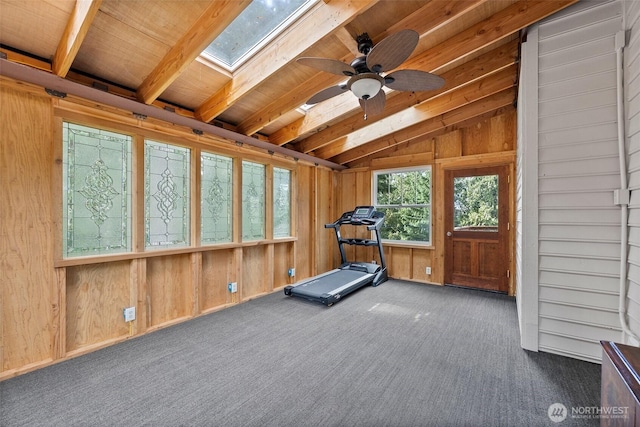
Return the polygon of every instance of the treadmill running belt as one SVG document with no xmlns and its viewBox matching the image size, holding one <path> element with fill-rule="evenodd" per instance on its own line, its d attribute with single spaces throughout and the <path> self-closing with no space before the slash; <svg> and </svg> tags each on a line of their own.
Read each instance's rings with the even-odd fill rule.
<svg viewBox="0 0 640 427">
<path fill-rule="evenodd" d="M 320 277 L 295 287 L 295 293 L 304 296 L 311 296 L 316 297 L 326 293 L 331 294 L 348 284 L 362 283 L 362 281 L 366 281 L 374 275 L 372 274 L 366 274 L 360 271 L 348 270 L 337 270 L 334 272 Z"/>
</svg>

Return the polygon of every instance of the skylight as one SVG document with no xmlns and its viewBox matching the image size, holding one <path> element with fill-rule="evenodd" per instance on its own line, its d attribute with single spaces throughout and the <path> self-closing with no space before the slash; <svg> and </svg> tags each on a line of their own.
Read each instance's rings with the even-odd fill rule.
<svg viewBox="0 0 640 427">
<path fill-rule="evenodd" d="M 317 0 L 253 0 L 235 20 L 202 52 L 202 56 L 231 71 L 235 69 L 251 56 L 255 52 L 271 40 L 312 5 Z"/>
</svg>

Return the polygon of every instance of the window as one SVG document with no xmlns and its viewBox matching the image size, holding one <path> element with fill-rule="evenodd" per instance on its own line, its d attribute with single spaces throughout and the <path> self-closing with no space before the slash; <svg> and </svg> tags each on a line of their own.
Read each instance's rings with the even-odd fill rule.
<svg viewBox="0 0 640 427">
<path fill-rule="evenodd" d="M 253 0 L 217 38 L 202 52 L 203 56 L 230 70 L 234 70 L 259 49 L 275 37 L 291 23 L 300 16 L 314 4 L 316 0 Z"/>
<path fill-rule="evenodd" d="M 71 257 L 119 253 L 131 251 L 131 152 L 132 141 L 130 136 L 64 122 L 63 128 L 63 257 Z"/>
<path fill-rule="evenodd" d="M 292 170 L 240 159 L 203 150 L 197 150 L 200 162 L 198 176 L 191 160 L 192 148 L 146 139 L 137 139 L 129 135 L 83 125 L 62 122 L 62 143 L 63 161 L 61 190 L 62 194 L 62 231 L 61 252 L 63 258 L 104 255 L 189 247 L 195 244 L 193 237 L 199 235 L 199 246 L 290 237 L 292 233 Z M 140 162 L 135 161 L 137 143 L 142 144 Z M 191 224 L 194 217 L 199 217 L 199 224 Z M 138 165 L 143 169 L 133 170 Z"/>
<path fill-rule="evenodd" d="M 232 242 L 233 220 L 233 158 L 202 152 L 201 157 L 201 243 L 208 244 L 228 242 Z"/>
<path fill-rule="evenodd" d="M 265 177 L 265 165 L 247 161 L 242 161 L 242 240 L 259 240 L 265 238 L 265 186 L 266 182 Z"/>
<path fill-rule="evenodd" d="M 498 193 L 499 195 L 498 175 L 484 175 L 480 176 L 473 176 L 455 177 L 453 182 L 454 186 L 453 202 L 454 214 L 454 230 L 481 231 L 494 232 L 498 232 Z"/>
<path fill-rule="evenodd" d="M 190 149 L 163 143 L 147 140 L 145 144 L 145 168 L 144 172 L 145 182 L 145 249 L 189 246 L 190 242 Z"/>
<path fill-rule="evenodd" d="M 427 167 L 387 170 L 374 172 L 373 179 L 373 203 L 377 209 L 385 214 L 385 221 L 381 230 L 381 235 L 384 240 L 418 243 L 423 244 L 430 244 L 431 222 L 431 167 Z"/>
<path fill-rule="evenodd" d="M 287 169 L 273 167 L 273 238 L 287 237 L 291 235 L 291 172 Z"/>
</svg>

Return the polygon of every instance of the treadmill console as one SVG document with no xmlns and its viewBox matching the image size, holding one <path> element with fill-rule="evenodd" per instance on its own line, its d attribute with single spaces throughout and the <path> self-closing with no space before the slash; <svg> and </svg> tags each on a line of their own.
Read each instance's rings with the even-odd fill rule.
<svg viewBox="0 0 640 427">
<path fill-rule="evenodd" d="M 369 219 L 373 217 L 373 213 L 375 212 L 375 208 L 372 206 L 357 206 L 352 213 L 351 218 L 352 220 L 356 220 Z"/>
</svg>

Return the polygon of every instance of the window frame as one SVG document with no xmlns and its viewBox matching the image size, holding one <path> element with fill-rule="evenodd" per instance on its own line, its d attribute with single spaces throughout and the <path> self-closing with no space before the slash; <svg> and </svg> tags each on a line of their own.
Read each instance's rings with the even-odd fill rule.
<svg viewBox="0 0 640 427">
<path fill-rule="evenodd" d="M 53 116 L 56 128 L 55 151 L 62 160 L 64 148 L 63 136 L 65 123 L 123 135 L 131 138 L 131 189 L 128 193 L 128 204 L 131 208 L 130 219 L 130 245 L 125 251 L 69 256 L 65 253 L 66 237 L 62 228 L 68 206 L 63 204 L 65 166 L 61 160 L 59 168 L 55 169 L 55 180 L 59 183 L 55 197 L 61 205 L 55 214 L 55 221 L 59 223 L 54 253 L 54 266 L 60 267 L 170 255 L 249 246 L 297 241 L 296 222 L 297 166 L 293 160 L 275 158 L 271 155 L 231 149 L 216 139 L 206 136 L 195 139 L 188 133 L 167 133 L 161 130 L 149 130 L 142 126 L 113 121 L 112 117 L 93 117 L 74 112 L 60 111 Z M 148 248 L 145 244 L 145 144 L 147 140 L 189 149 L 190 164 L 189 171 L 190 180 L 189 244 L 184 246 Z M 228 242 L 201 242 L 201 178 L 200 173 L 202 152 L 231 158 L 233 167 L 232 178 L 232 228 L 232 240 Z M 242 168 L 243 160 L 265 166 L 265 207 L 264 234 L 262 238 L 248 241 L 242 238 L 241 198 Z M 274 167 L 290 170 L 290 205 L 291 223 L 290 236 L 274 238 L 272 210 L 273 198 L 272 180 Z"/>
<path fill-rule="evenodd" d="M 293 181 L 294 174 L 292 169 L 280 166 L 274 165 L 271 168 L 272 185 L 271 192 L 271 206 L 272 211 L 271 230 L 273 240 L 285 239 L 293 237 Z M 288 204 L 289 224 L 289 230 L 287 236 L 276 236 L 275 230 L 276 226 L 276 220 L 275 222 L 276 212 L 275 206 L 276 200 L 275 171 L 277 169 L 287 171 L 289 174 Z"/>
<path fill-rule="evenodd" d="M 269 221 L 267 213 L 270 199 L 268 186 L 268 182 L 272 182 L 272 168 L 270 168 L 268 164 L 251 159 L 242 158 L 240 161 L 241 168 L 240 169 L 241 180 L 239 184 L 241 226 L 239 230 L 239 238 L 241 242 L 257 242 L 267 240 L 272 232 L 272 226 L 273 220 Z M 262 206 L 262 237 L 258 238 L 245 238 L 245 204 L 244 181 L 245 163 L 249 163 L 263 167 L 263 177 L 264 181 L 262 187 L 262 198 L 261 202 Z"/>
<path fill-rule="evenodd" d="M 393 168 L 389 168 L 372 171 L 371 180 L 371 188 L 372 194 L 371 196 L 372 204 L 376 209 L 383 208 L 387 209 L 400 208 L 427 208 L 428 212 L 428 233 L 429 241 L 419 240 L 408 240 L 382 239 L 383 243 L 395 245 L 420 246 L 433 246 L 433 167 L 430 165 L 421 165 L 419 166 L 412 166 Z M 429 174 L 429 203 L 423 204 L 384 204 L 378 203 L 378 176 L 383 175 L 388 175 L 396 173 L 418 172 L 427 171 Z"/>
</svg>

